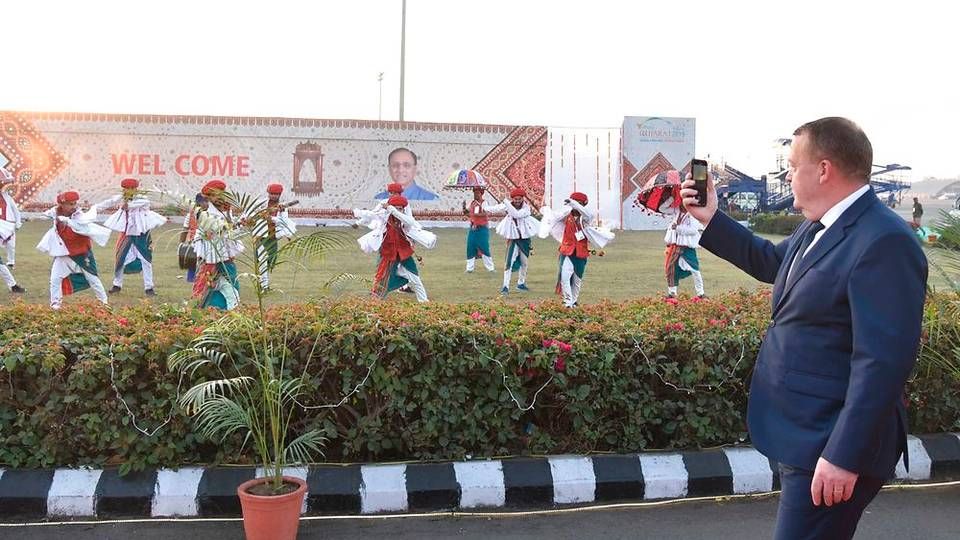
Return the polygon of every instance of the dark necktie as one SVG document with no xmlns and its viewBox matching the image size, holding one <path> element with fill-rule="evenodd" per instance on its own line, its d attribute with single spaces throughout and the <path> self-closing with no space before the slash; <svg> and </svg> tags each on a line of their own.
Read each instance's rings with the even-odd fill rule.
<svg viewBox="0 0 960 540">
<path fill-rule="evenodd" d="M 817 233 L 824 229 L 824 225 L 819 221 L 815 221 L 808 228 L 803 237 L 799 248 L 795 254 L 792 265 L 790 269 L 791 273 L 800 262 L 809 246 L 813 241 Z"/>
</svg>

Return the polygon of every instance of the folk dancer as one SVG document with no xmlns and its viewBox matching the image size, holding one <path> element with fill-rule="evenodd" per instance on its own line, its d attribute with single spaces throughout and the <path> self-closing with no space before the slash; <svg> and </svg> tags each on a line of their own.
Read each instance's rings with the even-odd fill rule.
<svg viewBox="0 0 960 540">
<path fill-rule="evenodd" d="M 391 182 L 386 185 L 385 192 L 387 197 L 379 201 L 371 210 L 355 209 L 354 214 L 357 219 L 355 226 L 366 226 L 371 229 L 376 229 L 379 225 L 375 218 L 379 216 L 385 216 L 382 211 L 387 203 L 387 199 L 391 196 L 398 195 L 402 195 L 404 190 L 402 184 L 395 182 Z M 397 289 L 398 292 L 407 293 L 412 293 L 414 292 L 408 283 Z M 403 208 L 404 213 L 413 219 L 412 207 L 409 204 Z"/>
<path fill-rule="evenodd" d="M 401 184 L 394 182 L 386 185 L 385 191 L 389 194 L 387 198 L 378 201 L 371 210 L 355 209 L 354 216 L 358 220 L 354 223 L 358 226 L 365 226 L 373 230 L 379 225 L 375 222 L 384 215 L 382 212 L 387 204 L 387 200 L 394 195 L 402 195 L 403 189 Z M 412 209 L 409 204 L 402 209 L 406 215 L 413 217 Z"/>
<path fill-rule="evenodd" d="M 555 212 L 549 207 L 544 207 L 541 211 L 543 218 L 538 236 L 545 238 L 550 235 L 560 242 L 557 293 L 562 295 L 565 307 L 570 308 L 577 307 L 586 265 L 590 253 L 589 242 L 601 249 L 614 239 L 614 234 L 605 227 L 593 227 L 589 225 L 595 216 L 587 209 L 588 197 L 580 192 L 574 192 L 564 201 L 564 205 L 560 210 Z M 602 249 L 597 255 L 603 255 Z"/>
<path fill-rule="evenodd" d="M 280 197 L 283 191 L 282 184 L 274 183 L 267 186 L 268 199 L 264 214 L 267 219 L 254 225 L 254 236 L 256 240 L 257 257 L 259 268 L 261 289 L 268 289 L 270 285 L 270 271 L 275 265 L 279 249 L 279 239 L 292 237 L 296 232 L 296 225 L 289 217 L 287 209 L 291 204 L 280 204 Z"/>
<path fill-rule="evenodd" d="M 470 223 L 466 240 L 466 274 L 474 271 L 476 258 L 481 257 L 485 268 L 490 272 L 495 271 L 494 263 L 490 253 L 489 240 L 489 232 L 487 212 L 483 207 L 483 196 L 485 191 L 484 187 L 473 187 L 474 199 L 468 204 L 463 202 L 463 213 L 467 215 Z"/>
<path fill-rule="evenodd" d="M 539 230 L 540 222 L 531 215 L 531 210 L 525 199 L 526 193 L 523 188 L 515 188 L 510 191 L 510 202 L 505 202 L 495 205 L 484 205 L 484 210 L 489 213 L 506 211 L 506 217 L 499 222 L 495 230 L 499 235 L 506 239 L 506 256 L 501 294 L 508 294 L 513 272 L 518 272 L 517 289 L 521 291 L 529 291 L 525 283 L 528 269 L 528 259 L 531 254 L 532 246 L 531 239 Z"/>
<path fill-rule="evenodd" d="M 3 191 L 4 186 L 14 183 L 14 175 L 5 169 L 0 168 L 0 221 L 7 221 L 13 225 L 13 230 L 8 232 L 9 227 L 0 223 L 0 227 L 3 227 L 4 231 L 0 233 L 0 247 L 5 247 L 6 257 L 5 262 L 7 267 L 12 271 L 15 265 L 16 231 L 22 227 L 22 218 L 18 207 L 12 196 Z M 0 264 L 3 264 L 2 258 L 0 258 Z M 3 278 L 6 280 L 6 273 Z M 23 292 L 21 290 L 13 292 Z"/>
<path fill-rule="evenodd" d="M 144 292 L 148 296 L 155 296 L 152 261 L 152 240 L 150 231 L 166 223 L 167 218 L 150 210 L 150 202 L 139 188 L 139 181 L 133 178 L 127 178 L 121 181 L 122 194 L 113 198 L 111 202 L 122 202 L 117 210 L 104 221 L 104 226 L 120 233 L 115 248 L 115 268 L 112 287 L 107 293 L 114 294 L 121 292 L 125 274 L 143 273 Z"/>
<path fill-rule="evenodd" d="M 681 204 L 679 211 L 666 231 L 664 240 L 666 244 L 665 255 L 665 272 L 667 284 L 667 298 L 673 298 L 677 296 L 679 280 L 692 275 L 697 296 L 701 298 L 705 297 L 704 283 L 696 250 L 699 244 L 701 232 L 701 226 L 686 210 Z"/>
<path fill-rule="evenodd" d="M 240 304 L 240 287 L 234 258 L 245 249 L 235 230 L 230 203 L 226 196 L 226 183 L 217 179 L 209 182 L 202 188 L 201 194 L 210 201 L 209 206 L 198 213 L 197 224 L 197 232 L 194 242 L 194 247 L 197 257 L 198 270 L 192 295 L 198 299 L 200 307 L 212 307 L 222 310 L 232 310 Z"/>
<path fill-rule="evenodd" d="M 36 249 L 49 255 L 53 258 L 50 277 L 50 304 L 53 309 L 60 309 L 63 295 L 69 295 L 87 288 L 91 288 L 98 300 L 104 304 L 108 303 L 106 292 L 99 278 L 91 241 L 105 247 L 111 233 L 110 229 L 95 223 L 97 209 L 95 205 L 84 213 L 78 208 L 79 194 L 73 190 L 57 194 L 57 206 L 43 213 L 54 220 L 54 225 L 42 238 Z"/>
<path fill-rule="evenodd" d="M 184 253 L 182 255 L 178 254 L 181 268 L 186 270 L 186 281 L 194 284 L 197 270 L 197 260 L 193 245 L 196 238 L 198 226 L 198 219 L 200 212 L 207 210 L 209 203 L 202 193 L 197 193 L 194 198 L 194 202 L 185 216 L 183 223 L 183 229 L 180 234 L 180 242 L 178 250 Z"/>
<path fill-rule="evenodd" d="M 380 253 L 372 294 L 376 298 L 385 298 L 389 291 L 395 290 L 405 284 L 409 284 L 415 293 L 418 302 L 427 302 L 428 298 L 415 261 L 413 241 L 431 250 L 436 244 L 436 235 L 423 229 L 419 223 L 404 211 L 409 202 L 401 195 L 393 195 L 387 200 L 387 204 L 371 220 L 371 231 L 357 240 L 364 253 Z"/>
</svg>

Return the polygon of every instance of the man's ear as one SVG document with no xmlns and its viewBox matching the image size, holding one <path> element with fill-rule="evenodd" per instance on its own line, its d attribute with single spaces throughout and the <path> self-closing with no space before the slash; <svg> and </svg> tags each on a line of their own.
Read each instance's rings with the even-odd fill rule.
<svg viewBox="0 0 960 540">
<path fill-rule="evenodd" d="M 838 171 L 831 161 L 827 159 L 823 159 L 818 164 L 819 185 L 825 184 L 835 180 Z"/>
</svg>

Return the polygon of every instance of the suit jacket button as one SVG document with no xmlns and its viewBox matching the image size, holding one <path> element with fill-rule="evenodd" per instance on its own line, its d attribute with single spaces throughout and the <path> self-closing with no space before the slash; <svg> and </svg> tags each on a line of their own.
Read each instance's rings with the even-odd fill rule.
<svg viewBox="0 0 960 540">
<path fill-rule="evenodd" d="M 776 325 L 776 321 L 772 319 L 771 318 L 769 325 L 770 327 L 774 327 Z"/>
</svg>

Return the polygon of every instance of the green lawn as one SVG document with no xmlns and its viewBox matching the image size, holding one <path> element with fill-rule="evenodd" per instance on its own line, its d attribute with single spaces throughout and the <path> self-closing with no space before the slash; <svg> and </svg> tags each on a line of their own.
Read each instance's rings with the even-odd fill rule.
<svg viewBox="0 0 960 540">
<path fill-rule="evenodd" d="M 662 231 L 619 231 L 615 241 L 607 247 L 605 257 L 590 257 L 581 300 L 588 303 L 604 299 L 621 300 L 664 293 Z M 344 237 L 347 248 L 333 252 L 323 260 L 303 261 L 302 265 L 289 265 L 279 268 L 272 282 L 279 293 L 270 295 L 270 302 L 289 302 L 334 295 L 367 295 L 376 260 L 374 256 L 363 254 L 354 242 L 366 229 L 329 228 Z M 447 302 L 502 300 L 499 290 L 501 285 L 504 249 L 500 236 L 491 233 L 492 249 L 497 268 L 495 272 L 487 272 L 478 261 L 474 274 L 464 274 L 465 231 L 461 229 L 434 229 L 440 239 L 434 250 L 417 249 L 421 257 L 420 272 L 431 300 Z M 49 225 L 49 221 L 30 221 L 18 232 L 15 277 L 28 292 L 20 297 L 25 301 L 44 305 L 48 303 L 50 258 L 34 248 Z M 178 226 L 167 226 L 154 234 L 154 270 L 158 302 L 181 302 L 189 300 L 191 284 L 187 283 L 177 265 Z M 535 240 L 528 278 L 529 293 L 519 293 L 513 289 L 504 300 L 514 302 L 553 298 L 557 274 L 557 243 L 552 239 Z M 701 249 L 699 253 L 704 274 L 707 294 L 738 288 L 755 288 L 762 285 L 726 262 Z M 123 292 L 110 298 L 111 303 L 120 305 L 134 303 L 144 299 L 141 275 L 127 275 Z M 113 268 L 113 237 L 106 248 L 94 247 L 104 287 L 110 288 Z M 347 281 L 332 290 L 324 290 L 323 285 L 339 273 L 355 274 L 368 281 Z M 247 281 L 242 281 L 241 299 L 250 300 L 250 288 Z M 681 293 L 692 293 L 692 280 L 681 281 Z M 391 296 L 412 302 L 414 296 L 391 292 Z M 301 226 L 299 234 L 309 234 L 317 229 Z M 16 297 L 0 293 L 0 297 L 5 301 Z M 91 297 L 90 291 L 82 291 L 78 296 Z M 937 282 L 938 276 L 932 275 L 930 280 Z"/>
</svg>

